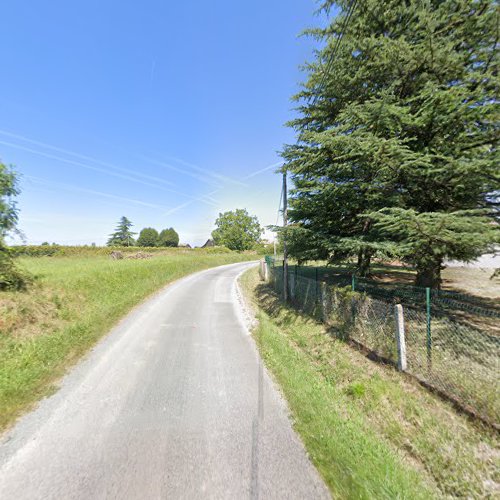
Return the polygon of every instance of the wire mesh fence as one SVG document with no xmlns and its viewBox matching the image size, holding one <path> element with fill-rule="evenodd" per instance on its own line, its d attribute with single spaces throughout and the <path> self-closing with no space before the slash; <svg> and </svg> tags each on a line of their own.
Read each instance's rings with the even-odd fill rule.
<svg viewBox="0 0 500 500">
<path fill-rule="evenodd" d="M 296 308 L 328 325 L 337 336 L 352 341 L 370 351 L 378 357 L 395 365 L 404 366 L 405 371 L 447 396 L 463 407 L 496 426 L 500 423 L 499 377 L 500 373 L 500 337 L 492 334 L 482 322 L 482 318 L 500 318 L 497 310 L 483 307 L 464 294 L 457 294 L 414 287 L 398 287 L 386 288 L 363 280 L 347 279 L 334 286 L 327 284 L 317 272 L 300 273 L 292 266 L 289 270 L 288 295 L 290 303 Z M 283 262 L 267 256 L 261 273 L 279 294 L 284 294 Z M 402 340 L 404 344 L 403 355 L 398 348 L 398 332 L 396 316 L 396 304 L 401 304 Z"/>
</svg>

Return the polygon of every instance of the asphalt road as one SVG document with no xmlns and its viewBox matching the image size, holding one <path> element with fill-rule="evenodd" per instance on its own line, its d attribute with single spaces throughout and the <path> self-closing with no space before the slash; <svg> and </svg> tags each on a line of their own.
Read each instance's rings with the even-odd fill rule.
<svg viewBox="0 0 500 500">
<path fill-rule="evenodd" d="M 22 418 L 12 430 L 2 437 L 0 445 L 0 496 L 1 500 L 70 499 L 243 498 L 329 498 L 328 493 L 291 426 L 286 406 L 262 365 L 243 321 L 235 287 L 237 275 L 252 264 L 246 263 L 220 267 L 192 275 L 168 287 L 132 312 L 99 343 L 93 351 L 64 378 L 58 391 L 40 403 L 37 409 Z"/>
</svg>

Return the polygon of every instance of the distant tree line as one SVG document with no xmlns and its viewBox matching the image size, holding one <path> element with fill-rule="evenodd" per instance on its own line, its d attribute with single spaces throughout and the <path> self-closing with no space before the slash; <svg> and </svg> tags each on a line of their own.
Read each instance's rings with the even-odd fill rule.
<svg viewBox="0 0 500 500">
<path fill-rule="evenodd" d="M 177 247 L 179 244 L 179 234 L 172 228 L 164 229 L 160 232 L 153 228 L 148 227 L 141 230 L 137 239 L 134 238 L 137 233 L 131 230 L 133 223 L 127 217 L 123 216 L 120 220 L 114 232 L 108 237 L 107 246 L 129 246 L 152 247 Z"/>
</svg>

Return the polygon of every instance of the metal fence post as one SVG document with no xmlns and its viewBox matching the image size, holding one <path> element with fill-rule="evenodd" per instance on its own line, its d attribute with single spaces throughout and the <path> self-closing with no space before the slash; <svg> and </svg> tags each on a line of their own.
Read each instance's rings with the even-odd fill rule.
<svg viewBox="0 0 500 500">
<path fill-rule="evenodd" d="M 352 291 L 355 291 L 356 289 L 356 284 L 355 275 L 353 272 L 352 277 L 352 284 L 351 282 Z"/>
<path fill-rule="evenodd" d="M 431 320 L 431 290 L 428 286 L 426 289 L 426 315 L 427 337 L 427 362 L 430 369 L 432 362 L 432 343 Z"/>
<path fill-rule="evenodd" d="M 405 334 L 404 321 L 403 308 L 401 304 L 396 304 L 395 307 L 396 338 L 397 345 L 398 361 L 398 370 L 403 371 L 407 371 L 407 362 L 406 351 Z"/>
</svg>

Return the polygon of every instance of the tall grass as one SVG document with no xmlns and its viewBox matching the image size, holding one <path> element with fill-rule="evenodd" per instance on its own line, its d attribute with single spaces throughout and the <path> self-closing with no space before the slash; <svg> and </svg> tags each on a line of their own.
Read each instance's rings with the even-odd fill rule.
<svg viewBox="0 0 500 500">
<path fill-rule="evenodd" d="M 250 270 L 242 276 L 243 288 L 254 303 L 260 323 L 253 334 L 265 363 L 281 387 L 291 409 L 295 427 L 301 436 L 312 459 L 328 485 L 334 498 L 494 498 L 498 490 L 499 440 L 496 432 L 459 414 L 448 404 L 391 367 L 374 363 L 332 335 L 323 324 L 283 304 L 271 286 L 259 282 L 256 270 Z"/>
<path fill-rule="evenodd" d="M 232 253 L 200 252 L 181 252 L 177 251 L 145 260 L 122 260 L 114 261 L 104 256 L 21 258 L 19 264 L 37 277 L 37 284 L 28 292 L 4 292 L 0 294 L 0 429 L 4 428 L 38 399 L 50 392 L 51 386 L 63 372 L 83 354 L 130 309 L 167 283 L 193 272 L 219 265 L 252 259 L 253 255 Z"/>
</svg>

